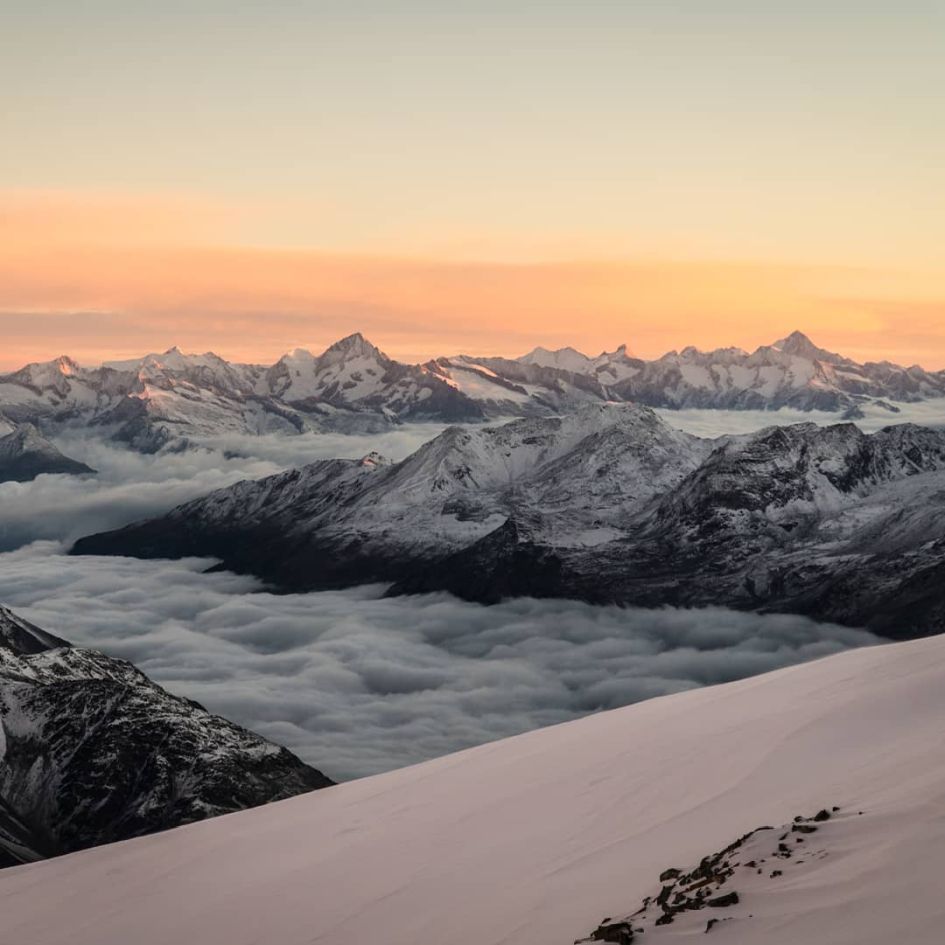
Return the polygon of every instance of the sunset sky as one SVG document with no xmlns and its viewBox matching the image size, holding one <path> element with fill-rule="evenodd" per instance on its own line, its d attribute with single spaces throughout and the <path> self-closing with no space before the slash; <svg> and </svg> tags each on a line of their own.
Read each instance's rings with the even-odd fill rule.
<svg viewBox="0 0 945 945">
<path fill-rule="evenodd" d="M 37 0 L 5 4 L 0 17 L 0 368 L 66 353 L 86 362 L 178 346 L 264 362 L 295 346 L 319 347 L 358 329 L 394 356 L 413 359 L 454 352 L 518 354 L 536 345 L 573 345 L 594 353 L 625 341 L 636 354 L 654 356 L 681 345 L 754 347 L 800 327 L 821 344 L 857 357 L 945 367 L 945 5 L 939 0 L 792 0 L 679 0 L 675 2 L 434 0 L 169 0 L 154 4 L 127 0 Z"/>
</svg>

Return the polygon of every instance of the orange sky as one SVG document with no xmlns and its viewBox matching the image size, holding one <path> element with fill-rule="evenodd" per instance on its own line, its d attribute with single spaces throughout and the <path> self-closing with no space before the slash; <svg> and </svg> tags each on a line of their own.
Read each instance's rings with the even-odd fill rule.
<svg viewBox="0 0 945 945">
<path fill-rule="evenodd" d="M 463 249 L 438 247 L 426 257 L 420 247 L 401 256 L 252 245 L 245 233 L 265 212 L 188 198 L 46 192 L 0 196 L 0 324 L 5 342 L 0 360 L 4 369 L 66 353 L 87 363 L 180 345 L 187 351 L 215 350 L 226 358 L 269 362 L 296 345 L 318 350 L 347 333 L 359 329 L 391 355 L 411 360 L 458 352 L 517 355 L 536 345 L 572 345 L 592 353 L 626 342 L 634 353 L 650 358 L 686 344 L 708 347 L 733 344 L 750 348 L 801 328 L 822 344 L 863 360 L 881 358 L 945 368 L 945 287 L 933 270 L 715 259 L 710 261 L 650 257 L 602 260 L 592 251 L 547 261 L 500 248 L 511 261 L 480 261 Z"/>
<path fill-rule="evenodd" d="M 412 359 L 459 351 L 516 355 L 535 345 L 573 345 L 593 353 L 624 342 L 642 356 L 685 345 L 754 347 L 799 327 L 820 344 L 859 357 L 945 367 L 945 4 L 930 2 L 676 0 L 672 3 L 546 0 L 297 0 L 283 4 L 219 0 L 171 0 L 150 4 L 113 0 L 37 0 L 4 9 L 0 86 L 4 92 L 0 163 L 0 367 L 67 352 L 85 362 L 177 346 L 270 362 L 291 346 L 321 347 L 356 329 L 396 357 Z"/>
</svg>

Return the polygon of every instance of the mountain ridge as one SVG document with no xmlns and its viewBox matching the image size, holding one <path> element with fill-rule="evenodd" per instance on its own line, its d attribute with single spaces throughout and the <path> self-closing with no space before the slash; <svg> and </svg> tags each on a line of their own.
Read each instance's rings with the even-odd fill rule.
<svg viewBox="0 0 945 945">
<path fill-rule="evenodd" d="M 592 358 L 570 347 L 553 351 L 539 347 L 519 358 L 458 356 L 434 358 L 422 364 L 404 364 L 387 356 L 357 331 L 331 345 L 320 355 L 296 348 L 271 365 L 230 363 L 211 352 L 191 356 L 174 347 L 162 353 L 85 368 L 65 356 L 49 362 L 37 362 L 0 376 L 0 412 L 14 423 L 30 422 L 51 430 L 66 426 L 93 426 L 136 449 L 151 452 L 192 439 L 230 433 L 375 432 L 409 422 L 473 423 L 516 416 L 550 416 L 609 401 L 632 402 L 663 408 L 820 410 L 856 416 L 865 404 L 896 411 L 895 403 L 945 397 L 945 373 L 881 362 L 858 363 L 819 347 L 800 331 L 749 353 L 733 347 L 704 352 L 690 346 L 649 361 L 629 355 L 626 344 Z"/>
<path fill-rule="evenodd" d="M 0 605 L 0 866 L 9 866 L 142 835 L 331 785 L 331 780 L 284 749 L 159 687 L 130 663 L 70 643 L 35 626 Z"/>
<path fill-rule="evenodd" d="M 215 556 L 224 568 L 251 573 L 284 590 L 315 590 L 386 581 L 394 594 L 444 591 L 488 604 L 510 596 L 563 597 L 640 606 L 724 606 L 737 609 L 790 612 L 871 629 L 882 635 L 916 636 L 945 629 L 945 606 L 935 588 L 945 573 L 945 432 L 906 424 L 866 434 L 853 424 L 776 426 L 749 435 L 702 439 L 668 427 L 649 407 L 601 403 L 555 418 L 525 418 L 497 427 L 452 427 L 395 465 L 333 459 L 216 491 L 157 518 L 77 541 L 71 553 L 159 557 Z"/>
</svg>

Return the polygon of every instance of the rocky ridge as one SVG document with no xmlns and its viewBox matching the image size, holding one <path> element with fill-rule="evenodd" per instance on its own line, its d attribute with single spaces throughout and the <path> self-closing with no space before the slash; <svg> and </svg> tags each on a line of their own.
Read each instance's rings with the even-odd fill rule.
<svg viewBox="0 0 945 945">
<path fill-rule="evenodd" d="M 319 355 L 297 348 L 272 365 L 230 363 L 212 353 L 191 355 L 176 349 L 87 369 L 65 356 L 0 376 L 0 411 L 13 423 L 31 422 L 53 430 L 65 425 L 92 427 L 139 450 L 152 452 L 202 438 L 229 434 L 298 433 L 307 431 L 376 432 L 394 424 L 414 422 L 462 423 L 517 416 L 551 416 L 609 402 L 634 402 L 660 408 L 777 409 L 784 407 L 842 413 L 855 419 L 866 405 L 896 413 L 898 403 L 945 397 L 945 373 L 881 362 L 859 363 L 819 347 L 798 331 L 750 353 L 733 347 L 703 352 L 691 346 L 650 361 L 631 356 L 625 345 L 592 358 L 570 348 L 551 351 L 540 347 L 519 358 L 458 356 L 436 358 L 423 364 L 405 364 L 390 358 L 357 332 L 335 343 Z"/>
<path fill-rule="evenodd" d="M 87 649 L 79 648 L 36 627 L 4 608 L 0 608 L 0 866 L 8 866 L 141 835 L 329 786 L 332 781 L 285 750 L 209 712 L 195 702 L 168 693 L 127 662 Z"/>
<path fill-rule="evenodd" d="M 945 603 L 938 589 L 945 570 L 945 432 L 904 424 L 867 435 L 852 424 L 772 427 L 750 435 L 706 440 L 672 429 L 646 406 L 612 404 L 586 407 L 564 417 L 523 419 L 498 427 L 450 428 L 399 464 L 327 460 L 255 482 L 244 482 L 181 506 L 163 517 L 78 541 L 74 553 L 149 557 L 212 556 L 232 570 L 254 573 L 282 589 L 323 589 L 373 582 L 391 582 L 391 594 L 448 590 L 461 597 L 488 603 L 511 596 L 574 597 L 594 602 L 655 606 L 710 606 L 803 613 L 904 638 L 945 629 Z"/>
<path fill-rule="evenodd" d="M 67 457 L 48 439 L 44 436 L 30 423 L 19 424 L 12 432 L 0 438 L 0 482 L 9 481 L 23 482 L 30 481 L 43 474 L 92 475 L 96 471 L 85 464 Z"/>
</svg>

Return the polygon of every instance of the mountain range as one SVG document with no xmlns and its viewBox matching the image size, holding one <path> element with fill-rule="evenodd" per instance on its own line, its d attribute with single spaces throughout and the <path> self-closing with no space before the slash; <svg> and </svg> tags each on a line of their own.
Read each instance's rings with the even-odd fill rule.
<svg viewBox="0 0 945 945">
<path fill-rule="evenodd" d="M 0 377 L 0 415 L 13 424 L 29 422 L 51 432 L 65 425 L 90 426 L 139 450 L 152 452 L 199 438 L 223 434 L 297 433 L 305 431 L 375 432 L 406 421 L 477 422 L 501 417 L 558 415 L 589 405 L 615 401 L 669 408 L 777 409 L 783 407 L 841 412 L 855 418 L 867 403 L 896 412 L 895 404 L 945 396 L 945 373 L 879 362 L 861 364 L 818 347 L 800 331 L 750 353 L 734 347 L 702 352 L 690 346 L 651 361 L 630 356 L 625 345 L 591 358 L 568 347 L 553 352 L 540 347 L 519 358 L 458 356 L 436 358 L 420 365 L 395 362 L 358 333 L 341 339 L 319 355 L 296 349 L 272 365 L 230 363 L 214 354 L 188 355 L 175 348 L 162 353 L 85 369 L 66 356 L 48 362 L 34 363 Z"/>
<path fill-rule="evenodd" d="M 75 647 L 0 607 L 0 867 L 13 865 L 149 833 L 328 786 L 333 782 L 286 750 L 209 712 L 193 701 L 170 695 L 129 663 L 89 649 Z"/>
<path fill-rule="evenodd" d="M 158 518 L 79 540 L 72 553 L 155 557 L 214 556 L 229 570 L 252 573 L 283 590 L 312 590 L 386 581 L 394 594 L 447 590 L 463 598 L 489 603 L 512 596 L 566 597 L 642 606 L 710 606 L 800 613 L 901 638 L 945 630 L 945 604 L 940 591 L 945 574 L 945 432 L 903 423 L 867 436 L 852 422 L 823 427 L 810 423 L 772 427 L 748 435 L 703 439 L 673 429 L 647 406 L 599 403 L 560 417 L 526 418 L 498 426 L 451 427 L 397 464 L 374 454 L 359 460 L 324 460 L 257 481 L 245 481 L 190 502 Z"/>
</svg>

